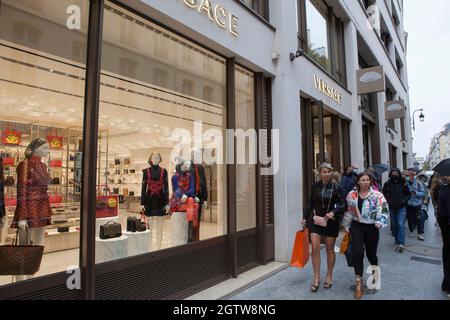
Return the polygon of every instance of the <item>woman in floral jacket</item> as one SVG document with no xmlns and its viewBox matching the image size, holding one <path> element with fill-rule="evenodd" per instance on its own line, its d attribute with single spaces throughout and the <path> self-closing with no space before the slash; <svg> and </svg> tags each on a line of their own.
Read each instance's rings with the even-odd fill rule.
<svg viewBox="0 0 450 320">
<path fill-rule="evenodd" d="M 367 256 L 372 266 L 378 266 L 377 250 L 379 239 L 379 229 L 387 226 L 387 223 L 389 215 L 388 204 L 382 193 L 374 190 L 372 186 L 372 178 L 369 173 L 365 172 L 358 175 L 356 179 L 357 189 L 350 192 L 347 197 L 348 211 L 344 216 L 343 223 L 346 232 L 350 232 L 351 238 L 351 253 L 353 260 L 356 278 L 355 298 L 359 300 L 362 296 L 362 286 L 364 251 L 366 251 Z"/>
</svg>

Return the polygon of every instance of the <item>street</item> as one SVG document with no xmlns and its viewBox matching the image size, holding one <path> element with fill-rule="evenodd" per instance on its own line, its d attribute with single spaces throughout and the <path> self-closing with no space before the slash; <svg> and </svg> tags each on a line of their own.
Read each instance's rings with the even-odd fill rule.
<svg viewBox="0 0 450 320">
<path fill-rule="evenodd" d="M 407 231 L 406 244 L 407 250 L 403 253 L 394 252 L 394 240 L 390 233 L 389 226 L 381 231 L 378 255 L 381 272 L 381 289 L 377 291 L 373 290 L 365 291 L 362 300 L 448 300 L 447 294 L 440 289 L 443 276 L 441 251 L 442 243 L 439 227 L 434 226 L 435 219 L 433 210 L 430 205 L 429 217 L 425 225 L 425 241 L 419 241 L 415 232 L 415 237 L 410 237 L 408 228 Z M 310 293 L 310 286 L 312 279 L 312 264 L 310 260 L 304 270 L 290 267 L 282 271 L 254 286 L 230 298 L 230 300 L 354 300 L 352 288 L 355 281 L 353 268 L 348 268 L 345 256 L 337 254 L 332 289 L 324 289 L 323 284 L 326 274 L 326 254 L 323 247 L 321 253 L 321 284 L 317 293 Z M 369 266 L 368 258 L 364 258 L 365 268 Z M 338 246 L 342 238 L 342 233 L 336 242 Z M 364 283 L 368 276 L 364 275 Z"/>
</svg>

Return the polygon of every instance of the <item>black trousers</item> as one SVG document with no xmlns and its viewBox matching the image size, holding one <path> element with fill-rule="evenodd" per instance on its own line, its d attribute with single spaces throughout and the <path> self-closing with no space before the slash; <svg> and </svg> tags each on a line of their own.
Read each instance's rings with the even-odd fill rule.
<svg viewBox="0 0 450 320">
<path fill-rule="evenodd" d="M 448 224 L 448 220 L 449 219 L 438 216 L 438 222 L 440 227 L 443 240 L 443 247 L 442 252 L 443 266 L 444 276 L 443 283 L 447 285 L 446 286 L 450 288 L 450 225 Z"/>
<path fill-rule="evenodd" d="M 409 230 L 412 234 L 417 227 L 418 233 L 419 234 L 423 234 L 424 232 L 424 224 L 422 220 L 422 207 L 421 205 L 419 206 L 406 206 L 407 212 L 407 217 Z"/>
<path fill-rule="evenodd" d="M 351 236 L 351 248 L 353 259 L 355 275 L 362 277 L 364 272 L 364 253 L 366 252 L 367 257 L 371 265 L 378 265 L 377 251 L 379 239 L 379 231 L 374 224 L 365 224 L 354 221 L 351 226 L 350 230 Z"/>
</svg>

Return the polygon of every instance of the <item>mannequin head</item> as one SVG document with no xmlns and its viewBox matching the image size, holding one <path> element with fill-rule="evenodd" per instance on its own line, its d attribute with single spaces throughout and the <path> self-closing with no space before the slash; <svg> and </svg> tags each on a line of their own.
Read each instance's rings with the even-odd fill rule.
<svg viewBox="0 0 450 320">
<path fill-rule="evenodd" d="M 50 147 L 47 141 L 41 138 L 36 138 L 38 139 L 33 140 L 27 147 L 25 151 L 25 157 L 27 158 L 31 158 L 32 156 L 41 157 L 45 157 L 49 154 Z"/>
<path fill-rule="evenodd" d="M 160 153 L 156 152 L 152 152 L 149 158 L 148 163 L 153 166 L 153 165 L 155 166 L 159 165 L 162 161 L 162 157 Z"/>
<path fill-rule="evenodd" d="M 189 172 L 191 169 L 192 161 L 190 160 L 188 160 L 184 162 L 181 166 L 181 171 L 184 172 Z"/>
</svg>

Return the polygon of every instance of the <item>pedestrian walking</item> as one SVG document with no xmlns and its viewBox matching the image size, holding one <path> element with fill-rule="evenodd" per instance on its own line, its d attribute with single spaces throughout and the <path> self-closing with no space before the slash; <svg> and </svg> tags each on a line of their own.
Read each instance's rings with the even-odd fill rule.
<svg viewBox="0 0 450 320">
<path fill-rule="evenodd" d="M 355 298 L 359 299 L 363 296 L 362 286 L 364 267 L 364 253 L 365 251 L 370 263 L 373 267 L 378 266 L 378 262 L 377 251 L 379 239 L 379 229 L 386 226 L 389 218 L 388 212 L 389 212 L 388 204 L 383 194 L 373 189 L 372 184 L 372 179 L 369 173 L 365 172 L 358 175 L 356 179 L 357 186 L 355 190 L 350 192 L 347 197 L 348 211 L 344 216 L 343 223 L 346 232 L 350 232 L 351 240 L 351 252 L 353 260 L 355 276 Z"/>
<path fill-rule="evenodd" d="M 438 201 L 439 209 L 437 218 L 441 232 L 443 243 L 442 255 L 444 276 L 442 284 L 441 289 L 449 294 L 450 294 L 450 177 L 447 176 L 443 178 L 443 184 L 440 188 L 438 196 Z"/>
<path fill-rule="evenodd" d="M 379 191 L 381 188 L 381 178 L 380 176 L 374 167 L 370 166 L 371 167 L 368 167 L 366 172 L 371 176 L 372 180 L 372 187 L 375 191 Z"/>
<path fill-rule="evenodd" d="M 424 174 L 420 174 L 416 177 L 418 178 L 418 182 L 421 183 L 424 189 L 425 195 L 423 200 L 422 209 L 422 214 L 424 218 L 424 222 L 426 222 L 428 219 L 429 218 L 428 213 L 430 198 L 430 194 L 428 186 L 428 177 Z"/>
<path fill-rule="evenodd" d="M 414 237 L 414 232 L 417 228 L 418 234 L 418 239 L 424 242 L 424 218 L 422 210 L 422 206 L 425 195 L 425 191 L 421 183 L 417 182 L 416 172 L 413 170 L 409 170 L 409 177 L 407 180 L 407 185 L 411 193 L 411 196 L 406 206 L 407 214 L 408 225 L 410 233 L 410 237 Z"/>
<path fill-rule="evenodd" d="M 435 226 L 439 226 L 437 219 L 438 215 L 439 208 L 438 203 L 438 199 L 439 191 L 441 187 L 443 184 L 442 179 L 439 175 L 438 173 L 434 173 L 430 179 L 429 185 L 430 191 L 430 196 L 431 200 L 434 210 L 436 220 L 435 225 Z"/>
<path fill-rule="evenodd" d="M 355 188 L 356 184 L 355 180 L 358 173 L 358 167 L 354 165 L 350 166 L 348 166 L 342 176 L 340 185 L 343 193 L 346 197 L 347 196 L 349 192 L 353 190 Z"/>
<path fill-rule="evenodd" d="M 332 287 L 333 273 L 336 258 L 334 249 L 336 240 L 339 232 L 339 224 L 345 211 L 346 203 L 339 185 L 332 181 L 332 174 L 334 170 L 330 164 L 325 163 L 320 166 L 319 172 L 320 180 L 312 185 L 310 199 L 308 207 L 304 209 L 303 222 L 303 226 L 308 227 L 311 239 L 312 247 L 312 261 L 314 273 L 311 289 L 312 292 L 317 292 L 320 284 L 320 265 L 321 263 L 320 250 L 321 239 L 325 242 L 327 255 L 327 274 L 324 285 L 324 288 L 328 289 Z"/>
<path fill-rule="evenodd" d="M 384 184 L 382 192 L 388 203 L 393 235 L 395 238 L 395 243 L 394 245 L 395 251 L 403 252 L 405 248 L 405 234 L 406 212 L 406 206 L 409 200 L 411 193 L 402 176 L 402 172 L 397 168 L 393 168 L 389 174 L 389 180 Z"/>
</svg>

